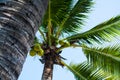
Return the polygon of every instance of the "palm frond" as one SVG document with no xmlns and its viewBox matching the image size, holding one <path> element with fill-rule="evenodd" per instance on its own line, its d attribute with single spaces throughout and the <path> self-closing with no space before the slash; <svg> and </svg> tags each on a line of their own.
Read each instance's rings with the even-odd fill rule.
<svg viewBox="0 0 120 80">
<path fill-rule="evenodd" d="M 102 79 L 107 80 L 109 80 L 107 79 L 111 80 L 115 79 L 115 77 L 111 75 L 110 74 L 103 71 L 100 67 L 98 68 L 93 68 L 93 66 L 87 62 L 84 62 L 80 64 L 69 64 L 71 65 L 66 67 L 74 74 L 74 75 L 76 79 L 77 80 L 104 80 Z"/>
<path fill-rule="evenodd" d="M 64 32 L 68 33 L 73 32 L 73 33 L 77 31 L 76 30 L 80 28 L 80 27 L 83 23 L 83 19 L 86 18 L 86 13 L 88 13 L 92 4 L 92 0 L 78 0 L 76 4 L 74 5 L 73 6 L 74 1 L 73 3 L 74 0 L 61 0 L 57 1 L 53 0 L 50 0 L 50 4 L 49 4 L 50 6 L 46 12 L 46 14 L 45 14 L 41 28 L 42 29 L 46 30 L 47 32 L 47 28 L 46 28 L 49 22 L 49 15 L 50 15 L 52 30 L 52 31 L 56 33 L 57 31 L 57 35 L 60 35 L 60 33 L 66 33 Z M 49 11 L 50 8 L 50 13 Z"/>
<path fill-rule="evenodd" d="M 83 20 L 87 17 L 86 14 L 87 13 L 89 12 L 92 4 L 92 0 L 78 0 L 74 7 L 69 11 L 71 12 L 68 12 L 67 16 L 66 16 L 60 25 L 58 29 L 57 35 L 60 35 L 61 31 L 63 33 L 68 33 L 68 34 L 76 32 L 81 28 L 81 25 L 83 25 Z"/>
<path fill-rule="evenodd" d="M 72 0 L 57 0 L 59 1 L 53 0 L 49 0 L 49 4 L 48 7 L 49 7 L 46 12 L 44 16 L 42 24 L 41 29 L 43 29 L 47 31 L 46 29 L 48 28 L 46 28 L 49 22 L 48 18 L 49 19 L 50 17 L 51 20 L 51 24 L 53 25 L 51 25 L 53 29 L 51 30 L 56 30 L 56 27 L 60 26 L 58 25 L 61 24 L 61 23 L 68 13 L 71 7 Z"/>
<path fill-rule="evenodd" d="M 116 46 L 112 46 L 101 48 L 98 47 L 94 48 L 95 47 L 91 48 L 84 46 L 83 49 L 84 53 L 85 53 L 88 60 L 88 62 L 89 62 L 95 66 L 93 67 L 101 67 L 99 66 L 103 67 L 103 70 L 115 75 L 118 76 L 120 75 L 120 46 L 118 45 L 114 45 Z"/>
<path fill-rule="evenodd" d="M 117 17 L 112 18 L 109 20 L 98 25 L 90 30 L 83 33 L 81 33 L 74 35 L 71 36 L 66 38 L 68 41 L 74 41 L 72 40 L 76 41 L 74 40 L 79 41 L 82 43 L 92 44 L 97 43 L 102 43 L 106 41 L 108 41 L 106 42 L 110 41 L 117 36 L 119 36 L 120 34 L 120 16 L 115 16 Z"/>
</svg>

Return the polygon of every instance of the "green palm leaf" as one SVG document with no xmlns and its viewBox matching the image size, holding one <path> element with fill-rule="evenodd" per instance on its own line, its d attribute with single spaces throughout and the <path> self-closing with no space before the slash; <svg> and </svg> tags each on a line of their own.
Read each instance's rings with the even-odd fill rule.
<svg viewBox="0 0 120 80">
<path fill-rule="evenodd" d="M 51 19 L 51 23 L 54 30 L 56 30 L 56 27 L 58 27 L 66 16 L 70 10 L 71 8 L 72 0 L 57 0 L 59 1 L 53 0 L 49 0 L 49 4 L 48 7 L 50 8 L 48 8 L 44 17 L 43 22 L 41 28 L 47 31 L 46 28 L 47 30 L 46 26 L 47 28 L 49 21 L 49 17 Z"/>
<path fill-rule="evenodd" d="M 109 80 L 107 79 L 111 80 L 115 79 L 115 77 L 111 75 L 110 74 L 103 71 L 100 67 L 98 68 L 92 68 L 94 67 L 90 64 L 86 62 L 84 62 L 80 64 L 69 64 L 71 65 L 66 67 L 74 74 L 74 75 L 76 79 L 77 80 L 104 80 L 102 79 L 107 80 Z"/>
<path fill-rule="evenodd" d="M 97 48 L 91 48 L 84 46 L 83 49 L 84 53 L 85 53 L 88 60 L 88 61 L 94 65 L 94 67 L 101 67 L 99 66 L 103 67 L 104 71 L 106 71 L 115 75 L 119 76 L 120 74 L 120 46 L 118 45 L 114 45 L 116 46 L 111 46 L 103 48 L 95 47 Z"/>
<path fill-rule="evenodd" d="M 57 32 L 56 36 L 58 36 L 62 33 L 70 33 L 68 34 L 76 32 L 76 30 L 80 28 L 83 23 L 83 19 L 86 18 L 86 14 L 84 13 L 88 13 L 92 4 L 92 0 L 78 0 L 76 4 L 74 5 L 73 6 L 74 1 L 73 3 L 74 0 L 60 0 L 56 1 L 54 0 L 50 0 L 49 5 L 47 6 L 49 6 L 48 10 L 47 10 L 45 15 L 43 21 L 41 28 L 42 29 L 44 29 L 44 31 L 47 31 L 47 27 L 50 20 L 51 24 L 52 28 L 51 26 L 53 32 L 55 33 Z"/>
<path fill-rule="evenodd" d="M 81 44 L 82 43 L 92 44 L 96 42 L 97 43 L 103 43 L 105 41 L 110 41 L 115 37 L 119 35 L 120 35 L 120 16 L 115 16 L 117 17 L 112 18 L 109 20 L 105 22 L 100 24 L 88 31 L 83 33 L 81 33 L 74 35 L 71 36 L 66 38 L 68 41 L 72 41 L 75 40 L 73 41 L 77 40 L 76 41 L 80 40 Z"/>
<path fill-rule="evenodd" d="M 69 11 L 71 12 L 68 12 L 67 16 L 66 16 L 60 25 L 58 29 L 57 35 L 59 35 L 61 31 L 63 33 L 68 33 L 68 34 L 76 32 L 80 29 L 81 25 L 83 25 L 83 19 L 85 19 L 87 17 L 85 13 L 88 13 L 90 9 L 92 4 L 92 0 L 78 0 L 74 7 Z"/>
</svg>

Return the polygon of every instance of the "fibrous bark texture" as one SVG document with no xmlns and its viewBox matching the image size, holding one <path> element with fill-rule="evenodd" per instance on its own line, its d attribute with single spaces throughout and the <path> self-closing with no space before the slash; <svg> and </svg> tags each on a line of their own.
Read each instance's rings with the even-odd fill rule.
<svg viewBox="0 0 120 80">
<path fill-rule="evenodd" d="M 42 76 L 42 79 L 40 80 L 52 80 L 53 72 L 53 68 L 54 64 L 53 59 L 51 56 L 52 56 L 51 53 L 47 53 L 49 54 L 45 54 L 44 59 L 45 61 L 44 68 Z"/>
<path fill-rule="evenodd" d="M 32 45 L 32 43 L 34 39 L 35 34 L 38 28 L 38 27 L 41 23 L 42 18 L 45 11 L 47 7 L 47 4 L 48 0 L 0 0 L 0 80 L 17 80 L 19 75 L 21 71 L 26 58 L 27 54 L 29 50 Z"/>
</svg>

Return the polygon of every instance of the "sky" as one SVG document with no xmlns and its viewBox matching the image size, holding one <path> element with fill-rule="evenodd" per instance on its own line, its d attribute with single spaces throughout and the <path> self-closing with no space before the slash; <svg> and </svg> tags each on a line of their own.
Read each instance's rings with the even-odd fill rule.
<svg viewBox="0 0 120 80">
<path fill-rule="evenodd" d="M 100 24 L 100 23 L 105 21 L 120 14 L 120 0 L 93 0 L 95 3 L 93 7 L 92 6 L 92 11 L 90 12 L 88 16 L 89 16 L 87 20 L 86 18 L 86 22 L 83 28 L 84 31 L 85 29 L 85 31 L 90 29 L 98 24 Z M 41 77 L 43 69 L 43 63 L 42 65 L 38 59 L 40 59 L 36 56 L 37 57 L 31 57 L 28 55 L 23 67 L 23 69 L 21 73 L 21 75 L 20 75 L 18 80 L 41 80 Z M 79 63 L 85 61 L 86 59 L 86 58 L 83 54 L 81 48 L 68 48 L 63 50 L 62 55 L 63 56 L 68 59 L 65 62 L 69 64 L 71 62 L 75 63 Z M 75 80 L 75 79 L 71 72 L 66 69 L 56 65 L 57 66 L 54 66 L 53 80 Z"/>
</svg>

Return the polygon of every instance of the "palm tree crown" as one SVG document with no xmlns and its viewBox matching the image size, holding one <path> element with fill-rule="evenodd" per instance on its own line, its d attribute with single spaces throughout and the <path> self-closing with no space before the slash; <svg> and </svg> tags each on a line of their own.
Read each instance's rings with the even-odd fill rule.
<svg viewBox="0 0 120 80">
<path fill-rule="evenodd" d="M 62 66 L 66 66 L 75 76 L 76 80 L 95 80 L 100 79 L 112 80 L 119 79 L 120 70 L 119 65 L 120 67 L 120 49 L 119 51 L 120 46 L 118 45 L 114 45 L 107 47 L 108 46 L 100 47 L 96 47 L 96 43 L 102 45 L 103 43 L 112 41 L 115 37 L 120 35 L 120 17 L 119 15 L 108 20 L 109 21 L 104 22 L 85 32 L 83 33 L 79 31 L 82 30 L 82 26 L 84 25 L 84 19 L 87 18 L 87 14 L 85 13 L 89 13 L 90 9 L 93 4 L 93 1 L 91 0 L 79 0 L 74 4 L 73 0 L 57 0 L 59 1 L 53 0 L 49 0 L 49 3 L 48 8 L 43 19 L 42 25 L 39 27 L 39 31 L 43 39 L 40 42 L 36 37 L 35 39 L 33 47 L 31 48 L 30 55 L 33 56 L 37 55 L 41 56 L 41 57 L 40 61 L 44 64 L 47 59 L 49 59 L 54 63 L 52 64 L 57 64 Z M 68 48 L 66 47 L 81 47 L 86 56 L 88 60 L 87 61 L 77 65 L 75 64 L 70 64 L 70 66 L 69 66 L 61 60 L 65 60 L 65 58 L 60 55 L 60 54 L 64 48 Z"/>
</svg>

